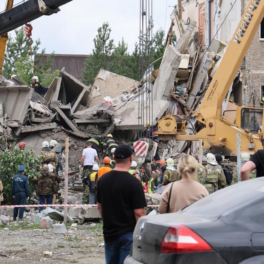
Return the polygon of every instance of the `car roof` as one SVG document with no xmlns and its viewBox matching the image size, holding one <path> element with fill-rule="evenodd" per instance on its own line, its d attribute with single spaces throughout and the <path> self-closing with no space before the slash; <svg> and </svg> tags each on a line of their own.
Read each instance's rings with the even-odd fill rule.
<svg viewBox="0 0 264 264">
<path fill-rule="evenodd" d="M 224 214 L 229 214 L 232 212 L 236 211 L 240 208 L 244 208 L 250 206 L 248 205 L 256 203 L 260 200 L 263 200 L 264 196 L 264 176 L 259 178 L 253 179 L 235 184 L 234 184 L 223 189 L 219 190 L 200 200 L 182 209 L 182 213 L 185 213 L 189 215 L 200 216 L 205 216 L 208 218 L 217 218 Z"/>
</svg>

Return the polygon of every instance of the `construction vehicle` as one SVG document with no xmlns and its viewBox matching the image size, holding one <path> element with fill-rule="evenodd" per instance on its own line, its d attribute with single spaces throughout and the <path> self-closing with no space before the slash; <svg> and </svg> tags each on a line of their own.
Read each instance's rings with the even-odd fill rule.
<svg viewBox="0 0 264 264">
<path fill-rule="evenodd" d="M 14 0 L 6 0 L 5 10 L 0 15 L 0 74 L 1 76 L 2 72 L 2 68 L 3 64 L 6 45 L 8 38 L 7 32 L 11 31 L 18 27 L 23 25 L 44 15 L 51 15 L 60 11 L 59 7 L 73 0 L 27 0 L 18 4 L 17 6 L 13 6 Z"/>
<path fill-rule="evenodd" d="M 222 110 L 222 104 L 236 75 L 250 45 L 255 35 L 264 16 L 264 1 L 256 0 L 250 0 L 247 6 L 236 30 L 228 46 L 214 77 L 205 93 L 200 105 L 198 109 L 192 113 L 196 120 L 195 124 L 191 124 L 192 133 L 185 128 L 189 125 L 189 120 L 183 120 L 178 116 L 167 115 L 160 119 L 158 123 L 158 128 L 159 140 L 168 140 L 175 139 L 178 141 L 195 141 L 200 139 L 204 139 L 204 147 L 215 153 L 221 153 L 226 156 L 237 156 L 237 133 L 241 138 L 241 152 L 247 152 L 252 153 L 263 148 L 264 143 L 263 136 L 263 128 L 257 124 L 254 132 L 248 123 L 256 123 L 256 117 L 264 123 L 263 108 L 247 107 L 237 107 L 236 112 L 236 120 L 233 122 L 227 118 Z"/>
</svg>

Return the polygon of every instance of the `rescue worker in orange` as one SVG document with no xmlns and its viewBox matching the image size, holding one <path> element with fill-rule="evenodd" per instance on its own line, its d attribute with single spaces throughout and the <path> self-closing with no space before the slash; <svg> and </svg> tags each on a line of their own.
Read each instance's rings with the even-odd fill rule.
<svg viewBox="0 0 264 264">
<path fill-rule="evenodd" d="M 106 173 L 112 170 L 112 168 L 110 166 L 111 161 L 109 157 L 105 157 L 103 161 L 103 165 L 100 169 L 99 167 L 98 174 L 98 180 Z"/>
</svg>

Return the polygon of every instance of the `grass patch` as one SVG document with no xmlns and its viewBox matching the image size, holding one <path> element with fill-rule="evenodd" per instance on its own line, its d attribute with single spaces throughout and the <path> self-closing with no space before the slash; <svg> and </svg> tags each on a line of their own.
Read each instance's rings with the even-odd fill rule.
<svg viewBox="0 0 264 264">
<path fill-rule="evenodd" d="M 82 246 L 78 245 L 72 245 L 69 247 L 74 248 L 80 248 Z"/>
<path fill-rule="evenodd" d="M 25 245 L 21 244 L 8 244 L 4 246 L 8 248 L 11 247 L 22 247 Z"/>
<path fill-rule="evenodd" d="M 60 248 L 65 248 L 65 245 L 60 243 L 58 243 L 57 247 Z"/>
<path fill-rule="evenodd" d="M 70 260 L 69 259 L 69 263 L 78 263 L 78 260 L 74 259 Z"/>
<path fill-rule="evenodd" d="M 2 229 L 7 228 L 11 231 L 22 230 L 29 230 L 40 229 L 40 226 L 38 224 L 28 225 L 28 223 L 22 223 L 17 226 L 11 225 L 7 226 L 3 225 L 0 226 L 0 230 L 4 230 Z"/>
</svg>

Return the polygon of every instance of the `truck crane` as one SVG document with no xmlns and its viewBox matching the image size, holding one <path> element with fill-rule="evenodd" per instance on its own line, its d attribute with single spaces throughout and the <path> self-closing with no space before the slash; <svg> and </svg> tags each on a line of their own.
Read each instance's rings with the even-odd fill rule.
<svg viewBox="0 0 264 264">
<path fill-rule="evenodd" d="M 258 0 L 250 0 L 244 12 L 219 66 L 214 77 L 209 86 L 204 96 L 198 109 L 192 113 L 196 118 L 196 126 L 197 130 L 190 134 L 186 128 L 188 120 L 183 120 L 178 116 L 166 115 L 159 120 L 158 125 L 158 130 L 159 140 L 168 140 L 175 139 L 178 141 L 190 141 L 204 139 L 204 147 L 214 152 L 222 153 L 223 155 L 231 157 L 237 155 L 236 135 L 240 133 L 241 141 L 241 153 L 246 152 L 251 153 L 263 148 L 264 143 L 263 136 L 263 127 L 258 129 L 255 134 L 247 128 L 251 118 L 254 122 L 255 115 L 262 116 L 262 124 L 264 124 L 263 108 L 248 107 L 237 107 L 236 114 L 236 121 L 232 122 L 226 118 L 222 112 L 222 104 L 236 75 L 239 68 L 254 37 L 264 16 L 264 1 Z"/>
<path fill-rule="evenodd" d="M 6 0 L 5 10 L 0 15 L 0 74 L 1 76 L 2 72 L 2 68 L 3 64 L 6 45 L 8 38 L 8 32 L 31 21 L 36 19 L 44 15 L 51 15 L 56 13 L 60 11 L 59 7 L 73 0 L 27 0 L 21 3 L 16 6 L 13 6 L 15 0 Z"/>
</svg>

